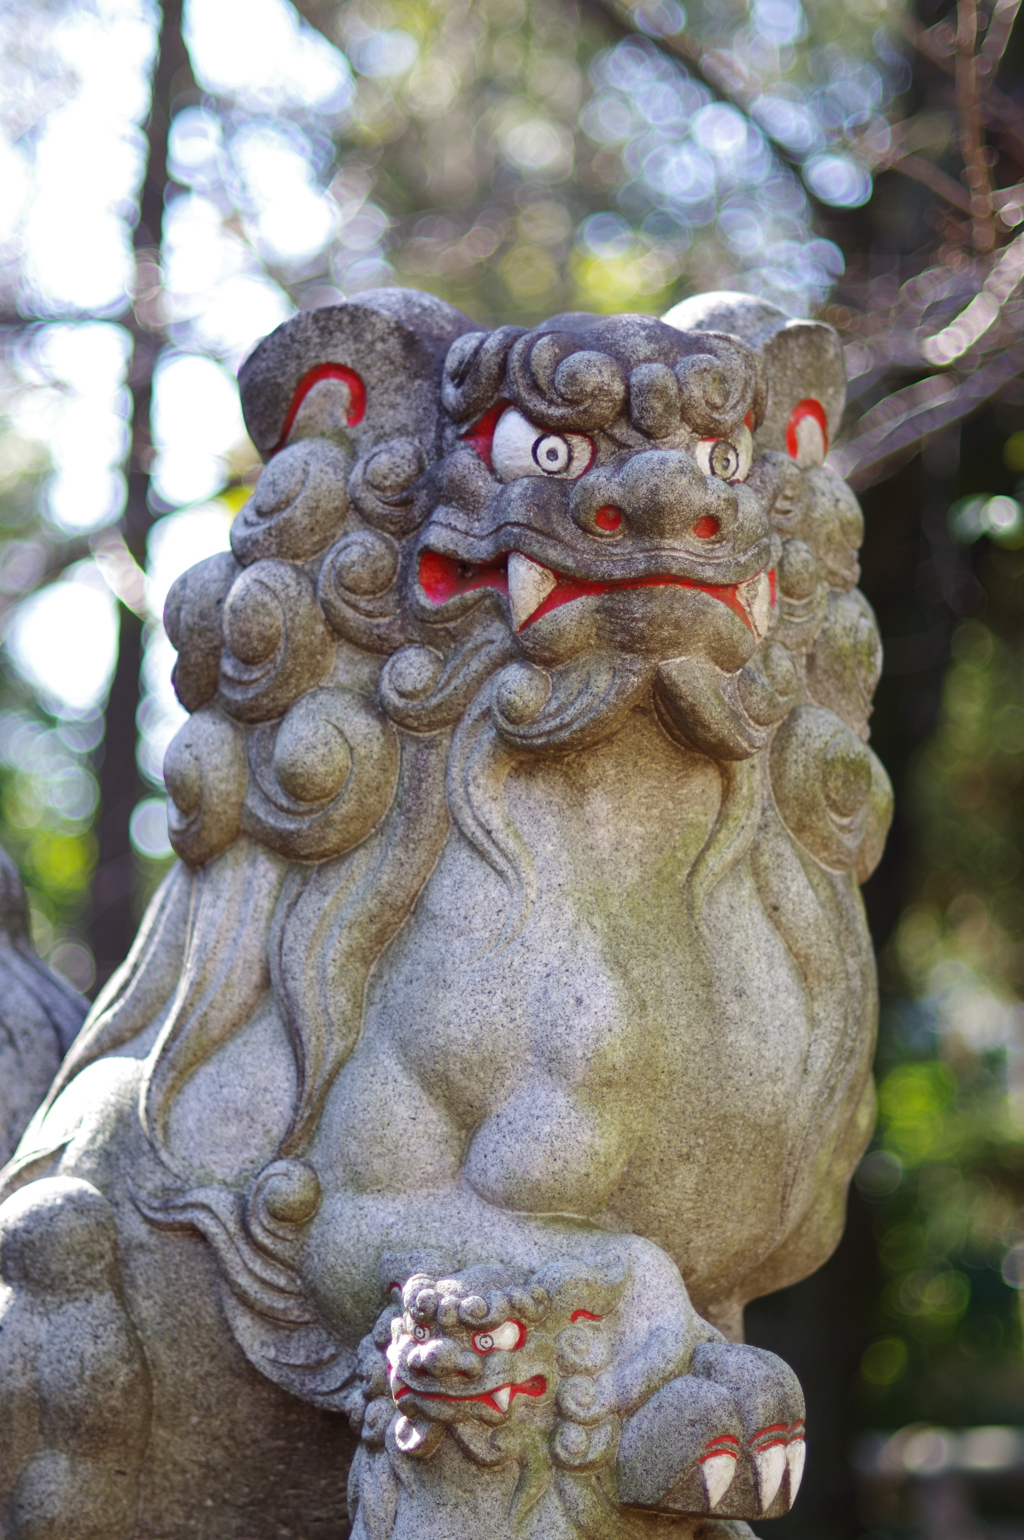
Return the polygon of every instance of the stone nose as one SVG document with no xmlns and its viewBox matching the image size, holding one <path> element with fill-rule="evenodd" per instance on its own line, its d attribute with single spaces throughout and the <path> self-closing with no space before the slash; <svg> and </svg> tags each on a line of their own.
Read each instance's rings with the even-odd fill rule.
<svg viewBox="0 0 1024 1540">
<path fill-rule="evenodd" d="M 605 540 L 619 532 L 667 540 L 707 539 L 728 533 L 737 520 L 736 491 L 722 479 L 705 475 L 691 455 L 681 451 L 658 450 L 635 455 L 620 466 L 610 464 L 582 477 L 573 487 L 570 509 L 575 522 L 585 531 Z"/>
<path fill-rule="evenodd" d="M 450 1339 L 434 1339 L 416 1346 L 408 1354 L 407 1368 L 415 1374 L 434 1377 L 439 1379 L 453 1375 L 468 1378 L 478 1378 L 482 1369 L 482 1361 L 479 1355 L 465 1349 Z"/>
</svg>

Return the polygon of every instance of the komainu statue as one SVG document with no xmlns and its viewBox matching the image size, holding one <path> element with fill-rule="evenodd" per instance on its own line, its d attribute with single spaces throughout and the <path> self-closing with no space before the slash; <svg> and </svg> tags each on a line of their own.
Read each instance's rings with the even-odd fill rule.
<svg viewBox="0 0 1024 1540">
<path fill-rule="evenodd" d="M 39 958 L 30 940 L 28 899 L 18 869 L 6 852 L 0 847 L 0 1166 L 12 1155 L 34 1111 L 44 1097 L 66 1051 L 78 1033 L 87 1010 L 87 1001 Z"/>
<path fill-rule="evenodd" d="M 833 330 L 740 294 L 708 294 L 657 318 L 565 314 L 537 327 L 484 330 L 431 296 L 390 288 L 293 318 L 260 345 L 241 371 L 242 406 L 267 467 L 232 529 L 231 548 L 180 577 L 166 604 L 178 695 L 191 714 L 166 755 L 171 837 L 179 858 L 5 1172 L 0 1227 L 0 1528 L 4 1540 L 330 1540 L 351 1524 L 357 1540 L 739 1540 L 792 1503 L 803 1470 L 804 1400 L 788 1366 L 741 1341 L 744 1303 L 813 1271 L 838 1242 L 848 1179 L 871 1131 L 876 975 L 858 887 L 878 860 L 890 813 L 890 786 L 865 740 L 881 650 L 872 611 L 857 590 L 861 516 L 854 496 L 824 461 L 845 400 L 842 355 Z"/>
</svg>

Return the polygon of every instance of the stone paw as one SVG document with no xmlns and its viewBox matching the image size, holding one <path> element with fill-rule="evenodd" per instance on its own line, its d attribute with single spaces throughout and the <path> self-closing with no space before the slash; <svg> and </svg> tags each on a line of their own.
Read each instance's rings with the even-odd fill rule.
<svg viewBox="0 0 1024 1540">
<path fill-rule="evenodd" d="M 780 1359 L 759 1349 L 717 1342 L 702 1344 L 694 1354 L 690 1373 L 664 1385 L 624 1424 L 617 1466 L 618 1494 L 622 1503 L 662 1512 L 713 1516 L 717 1524 L 700 1540 L 724 1540 L 734 1526 L 725 1524 L 719 1537 L 717 1522 L 781 1516 L 789 1510 L 798 1490 L 803 1467 L 804 1441 L 804 1403 L 796 1377 Z"/>
</svg>

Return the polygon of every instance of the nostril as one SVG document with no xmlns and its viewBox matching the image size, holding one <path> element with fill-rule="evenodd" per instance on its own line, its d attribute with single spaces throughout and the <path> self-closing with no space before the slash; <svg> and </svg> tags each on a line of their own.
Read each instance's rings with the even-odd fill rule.
<svg viewBox="0 0 1024 1540">
<path fill-rule="evenodd" d="M 606 505 L 598 510 L 595 515 L 594 520 L 596 527 L 607 532 L 616 532 L 622 525 L 622 514 L 619 509 L 611 505 Z"/>
<path fill-rule="evenodd" d="M 719 533 L 720 529 L 719 521 L 711 515 L 704 515 L 693 524 L 693 532 L 696 537 L 702 539 L 710 539 Z"/>
</svg>

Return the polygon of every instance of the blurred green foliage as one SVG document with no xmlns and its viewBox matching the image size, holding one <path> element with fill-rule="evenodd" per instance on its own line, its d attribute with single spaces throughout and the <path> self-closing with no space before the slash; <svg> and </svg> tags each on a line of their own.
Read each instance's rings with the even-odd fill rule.
<svg viewBox="0 0 1024 1540">
<path fill-rule="evenodd" d="M 859 1172 L 858 1184 L 872 1205 L 882 1285 L 872 1321 L 877 1334 L 860 1361 L 866 1418 L 878 1427 L 928 1419 L 945 1425 L 1024 1421 L 1024 1387 L 1016 1248 L 1024 1237 L 1024 1006 L 1024 888 L 1020 879 L 1024 835 L 1024 636 L 1018 634 L 1016 611 L 1024 565 L 1020 554 L 992 547 L 977 552 L 980 572 L 1007 585 L 985 595 L 980 617 L 962 621 L 954 632 L 937 727 L 916 756 L 905 795 L 905 811 L 917 836 L 910 898 L 882 963 L 886 990 L 878 1064 L 879 1120 L 875 1149 Z"/>
<path fill-rule="evenodd" d="M 81 988 L 91 985 L 89 956 L 81 941 L 97 851 L 93 827 L 99 797 L 93 762 L 103 733 L 99 711 L 63 721 L 13 670 L 0 670 L 0 828 L 4 845 L 20 866 L 28 891 L 33 938 L 41 954 L 54 960 Z M 42 445 L 11 430 L 0 436 L 0 626 L 26 590 L 33 588 L 51 565 L 59 571 L 69 546 L 39 515 L 41 485 L 48 466 Z"/>
</svg>

